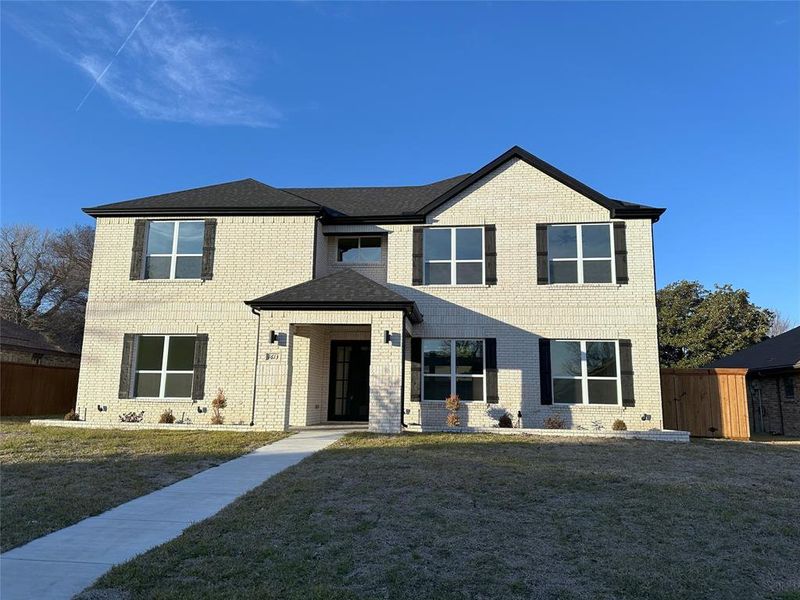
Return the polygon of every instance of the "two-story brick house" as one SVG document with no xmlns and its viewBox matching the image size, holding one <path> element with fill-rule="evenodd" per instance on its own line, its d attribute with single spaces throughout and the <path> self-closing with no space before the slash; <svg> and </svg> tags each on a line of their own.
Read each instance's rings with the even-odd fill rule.
<svg viewBox="0 0 800 600">
<path fill-rule="evenodd" d="M 615 419 L 624 419 L 629 429 L 661 428 L 661 413 L 655 299 L 652 225 L 664 210 L 608 198 L 516 146 L 476 172 L 427 185 L 409 187 L 277 189 L 251 179 L 85 209 L 98 220 L 77 406 L 88 422 L 117 422 L 121 413 L 144 411 L 144 421 L 154 422 L 167 407 L 186 423 L 208 424 L 210 402 L 221 387 L 227 396 L 226 423 L 276 429 L 338 421 L 368 421 L 371 431 L 399 432 L 407 425 L 444 426 L 444 397 L 457 392 L 464 403 L 460 421 L 467 426 L 491 426 L 504 410 L 530 427 L 540 427 L 547 416 L 560 415 L 569 427 L 609 428 Z"/>
</svg>

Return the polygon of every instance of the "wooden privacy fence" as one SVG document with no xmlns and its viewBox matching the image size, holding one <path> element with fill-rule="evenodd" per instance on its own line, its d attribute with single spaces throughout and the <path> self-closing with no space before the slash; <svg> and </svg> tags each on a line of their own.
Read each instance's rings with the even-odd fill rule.
<svg viewBox="0 0 800 600">
<path fill-rule="evenodd" d="M 0 416 L 15 416 L 65 414 L 75 406 L 79 369 L 70 367 L 57 367 L 5 362 L 0 364 Z"/>
<path fill-rule="evenodd" d="M 745 379 L 747 369 L 720 368 L 714 369 L 676 369 L 666 368 L 661 370 L 662 408 L 665 428 L 689 431 L 691 436 L 737 439 L 749 439 L 750 434 L 747 395 Z"/>
</svg>

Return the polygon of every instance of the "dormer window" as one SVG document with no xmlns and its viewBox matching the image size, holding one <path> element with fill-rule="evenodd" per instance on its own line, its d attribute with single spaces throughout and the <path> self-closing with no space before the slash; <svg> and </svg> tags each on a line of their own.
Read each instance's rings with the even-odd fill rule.
<svg viewBox="0 0 800 600">
<path fill-rule="evenodd" d="M 351 264 L 376 264 L 381 262 L 381 237 L 377 236 L 371 237 L 342 237 L 337 239 L 337 262 Z"/>
</svg>

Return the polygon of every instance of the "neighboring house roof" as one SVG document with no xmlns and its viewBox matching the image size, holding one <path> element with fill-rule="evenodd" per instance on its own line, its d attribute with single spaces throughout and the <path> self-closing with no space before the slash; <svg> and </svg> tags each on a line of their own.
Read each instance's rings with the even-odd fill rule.
<svg viewBox="0 0 800 600">
<path fill-rule="evenodd" d="M 347 223 L 370 222 L 400 222 L 423 223 L 426 215 L 510 160 L 520 159 L 609 210 L 612 218 L 648 218 L 656 222 L 665 209 L 612 199 L 589 187 L 518 146 L 515 146 L 474 173 L 450 178 L 425 185 L 392 187 L 294 188 L 278 189 L 252 179 L 248 179 L 165 194 L 85 208 L 86 213 L 93 216 L 120 216 L 228 214 L 316 214 L 331 222 Z"/>
<path fill-rule="evenodd" d="M 784 333 L 744 349 L 727 357 L 716 360 L 707 366 L 713 368 L 746 368 L 752 371 L 761 371 L 800 368 L 800 326 Z"/>
<path fill-rule="evenodd" d="M 52 343 L 42 334 L 26 327 L 5 319 L 0 319 L 0 345 L 5 346 L 11 346 L 21 349 L 28 350 L 35 353 L 52 353 L 77 355 L 79 353 L 69 352 Z"/>
<path fill-rule="evenodd" d="M 286 288 L 246 302 L 250 306 L 257 309 L 296 310 L 403 310 L 414 323 L 422 322 L 422 317 L 413 301 L 377 282 L 351 269 L 345 269 L 331 274 Z"/>
</svg>

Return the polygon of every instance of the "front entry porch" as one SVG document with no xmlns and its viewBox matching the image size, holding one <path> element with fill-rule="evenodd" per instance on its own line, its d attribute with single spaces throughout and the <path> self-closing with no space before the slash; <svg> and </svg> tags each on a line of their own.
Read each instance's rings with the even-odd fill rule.
<svg viewBox="0 0 800 600">
<path fill-rule="evenodd" d="M 352 270 L 339 272 L 272 293 L 246 303 L 259 315 L 259 326 L 253 406 L 253 423 L 272 429 L 286 429 L 340 421 L 367 422 L 370 431 L 393 433 L 402 430 L 406 340 L 412 325 L 423 321 L 415 303 L 396 292 Z"/>
</svg>

